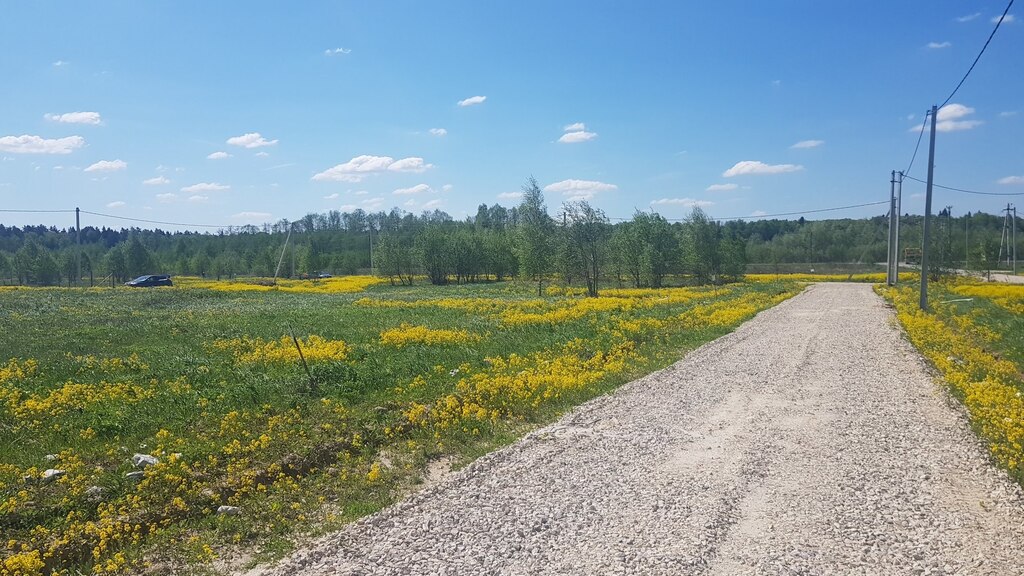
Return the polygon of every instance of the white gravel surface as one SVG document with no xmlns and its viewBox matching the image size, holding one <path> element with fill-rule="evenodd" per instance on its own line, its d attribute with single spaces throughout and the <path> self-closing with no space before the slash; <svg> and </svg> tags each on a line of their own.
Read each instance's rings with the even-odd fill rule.
<svg viewBox="0 0 1024 576">
<path fill-rule="evenodd" d="M 558 422 L 478 461 L 441 483 L 362 520 L 271 567 L 255 571 L 262 574 L 582 574 L 1024 574 L 1024 498 L 1019 488 L 991 465 L 963 415 L 895 326 L 892 313 L 865 284 L 820 284 L 743 325 L 736 332 L 696 350 L 672 366 L 579 407 Z"/>
</svg>

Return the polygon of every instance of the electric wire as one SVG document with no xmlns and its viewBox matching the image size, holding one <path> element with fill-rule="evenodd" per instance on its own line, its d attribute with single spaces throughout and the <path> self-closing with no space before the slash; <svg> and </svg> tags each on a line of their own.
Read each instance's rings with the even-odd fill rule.
<svg viewBox="0 0 1024 576">
<path fill-rule="evenodd" d="M 928 119 L 930 116 L 931 112 L 929 109 L 925 114 L 924 119 L 922 123 L 917 142 L 911 159 L 909 164 L 907 168 L 904 172 L 904 174 L 909 174 L 918 153 L 919 149 Z"/>
<path fill-rule="evenodd" d="M 933 187 L 958 192 L 977 195 L 994 196 L 1020 196 L 1024 195 L 1024 192 L 1017 192 L 1003 193 L 978 191 L 946 186 L 933 183 Z M 928 184 L 926 181 L 904 174 L 905 178 L 924 184 Z"/>
<path fill-rule="evenodd" d="M 718 221 L 728 221 L 754 219 L 761 219 L 785 216 L 799 215 L 819 213 L 837 211 L 865 207 L 886 204 L 890 203 L 887 199 L 882 201 L 843 206 L 781 213 L 723 217 L 709 217 L 709 220 Z M 686 222 L 687 218 L 666 218 L 665 221 L 676 222 Z M 609 220 L 624 221 L 632 220 L 630 218 L 615 217 Z"/>
<path fill-rule="evenodd" d="M 236 225 L 224 225 L 204 224 L 186 223 L 163 221 L 152 220 L 112 215 L 84 210 L 80 213 L 120 220 L 165 225 L 189 227 L 208 228 L 215 228 L 224 229 L 234 227 L 239 227 Z"/>
<path fill-rule="evenodd" d="M 955 95 L 967 79 L 984 53 L 999 27 L 1002 24 L 1015 0 L 1010 0 L 1006 8 L 1000 17 L 987 40 L 984 44 L 981 50 L 968 70 L 949 96 L 948 96 L 939 109 L 943 108 Z"/>
<path fill-rule="evenodd" d="M 0 209 L 0 212 L 7 213 L 74 213 L 75 210 L 62 209 L 50 210 L 43 210 L 21 209 Z"/>
</svg>

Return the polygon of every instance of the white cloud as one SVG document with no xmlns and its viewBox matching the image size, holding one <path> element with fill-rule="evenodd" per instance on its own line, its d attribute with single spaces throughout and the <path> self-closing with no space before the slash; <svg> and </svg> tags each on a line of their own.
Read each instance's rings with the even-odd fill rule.
<svg viewBox="0 0 1024 576">
<path fill-rule="evenodd" d="M 265 221 L 269 219 L 272 215 L 269 213 L 264 212 L 248 211 L 243 211 L 236 214 L 232 215 L 232 218 L 246 220 L 256 220 Z"/>
<path fill-rule="evenodd" d="M 431 163 L 427 165 L 422 158 L 412 157 L 396 160 L 391 157 L 366 155 L 362 155 L 353 158 L 349 161 L 335 166 L 313 176 L 312 181 L 329 181 L 360 182 L 369 174 L 388 171 L 397 172 L 422 172 L 432 167 Z"/>
<path fill-rule="evenodd" d="M 714 205 L 714 202 L 689 198 L 661 198 L 663 199 L 654 200 L 649 203 L 652 205 L 679 205 L 685 207 L 708 207 Z"/>
<path fill-rule="evenodd" d="M 443 201 L 440 199 L 435 199 L 430 201 L 423 204 L 421 208 L 424 210 L 429 210 L 438 208 L 443 205 Z"/>
<path fill-rule="evenodd" d="M 442 192 L 447 192 L 451 191 L 454 187 L 454 186 L 450 184 L 446 184 L 442 186 Z"/>
<path fill-rule="evenodd" d="M 789 148 L 796 149 L 801 149 L 812 148 L 820 146 L 824 144 L 824 140 L 805 140 L 796 143 Z"/>
<path fill-rule="evenodd" d="M 178 196 L 174 193 L 163 193 L 154 195 L 160 203 L 166 203 L 174 201 Z"/>
<path fill-rule="evenodd" d="M 361 204 L 368 209 L 372 210 L 378 208 L 382 206 L 384 202 L 384 197 L 374 197 L 363 200 Z"/>
<path fill-rule="evenodd" d="M 118 208 L 126 206 L 126 202 L 122 201 L 113 201 L 105 205 L 108 208 Z"/>
<path fill-rule="evenodd" d="M 111 172 L 127 169 L 127 163 L 119 159 L 117 159 L 112 161 L 102 160 L 91 165 L 84 169 L 85 172 Z"/>
<path fill-rule="evenodd" d="M 445 128 L 432 128 L 428 130 L 430 134 L 436 136 L 441 137 L 446 136 L 448 132 Z"/>
<path fill-rule="evenodd" d="M 39 136 L 31 135 L 23 135 L 19 136 L 8 136 L 0 137 L 0 151 L 23 154 L 68 154 L 84 145 L 86 140 L 79 136 L 72 136 L 56 139 L 45 139 Z"/>
<path fill-rule="evenodd" d="M 957 103 L 953 103 L 945 106 L 938 110 L 936 117 L 936 130 L 940 132 L 948 132 L 964 130 L 968 130 L 984 123 L 978 120 L 963 120 L 961 119 L 974 113 L 976 109 Z M 910 131 L 919 131 L 918 127 Z"/>
<path fill-rule="evenodd" d="M 369 192 L 365 190 L 361 190 L 353 192 L 353 195 L 360 196 L 365 196 L 369 194 Z"/>
<path fill-rule="evenodd" d="M 333 200 L 339 198 L 339 194 L 337 193 L 333 193 L 323 197 L 324 199 L 329 200 Z"/>
<path fill-rule="evenodd" d="M 156 177 L 147 179 L 142 182 L 145 185 L 164 185 L 172 182 L 167 178 L 163 176 L 158 176 Z"/>
<path fill-rule="evenodd" d="M 563 143 L 577 143 L 589 141 L 599 136 L 595 132 L 577 131 L 572 132 L 568 132 L 564 134 L 559 138 L 558 142 Z"/>
<path fill-rule="evenodd" d="M 65 66 L 69 64 L 69 62 L 61 60 L 58 60 L 54 62 L 53 61 L 52 66 L 56 67 L 60 67 Z"/>
<path fill-rule="evenodd" d="M 762 217 L 767 215 L 768 213 L 762 210 L 756 210 L 750 214 L 751 217 Z"/>
<path fill-rule="evenodd" d="M 955 18 L 956 21 L 961 23 L 971 21 L 983 15 L 979 12 L 977 12 L 972 14 Z"/>
<path fill-rule="evenodd" d="M 403 206 L 410 208 L 415 207 L 418 203 L 415 199 L 411 198 L 405 202 L 404 201 Z"/>
<path fill-rule="evenodd" d="M 340 206 L 339 205 L 339 210 L 343 212 L 352 212 L 360 208 L 356 205 L 352 204 L 344 204 Z"/>
<path fill-rule="evenodd" d="M 339 47 L 334 49 L 326 49 L 324 53 L 325 55 L 329 56 L 341 54 L 343 55 L 351 53 L 351 49 L 343 48 L 344 47 Z"/>
<path fill-rule="evenodd" d="M 224 185 L 217 183 L 199 183 L 181 188 L 180 191 L 186 193 L 195 193 L 204 192 L 221 191 L 229 189 L 230 185 Z"/>
<path fill-rule="evenodd" d="M 398 160 L 388 166 L 388 171 L 399 172 L 421 173 L 434 166 L 430 164 L 425 164 L 423 159 L 418 157 L 410 157 Z"/>
<path fill-rule="evenodd" d="M 1024 184 L 1024 176 L 1008 176 L 998 180 L 997 183 L 1004 185 L 1020 185 Z"/>
<path fill-rule="evenodd" d="M 457 106 L 464 107 L 481 104 L 486 100 L 487 96 L 474 96 L 458 101 Z"/>
<path fill-rule="evenodd" d="M 1015 21 L 1015 16 L 1012 14 L 1006 14 L 1002 21 L 1004 23 L 1010 23 Z M 1000 16 L 996 16 L 991 19 L 991 23 L 998 23 L 1000 19 L 1001 15 Z"/>
<path fill-rule="evenodd" d="M 208 155 L 206 158 L 212 160 L 225 159 L 231 157 L 232 155 L 226 152 L 222 151 L 218 151 Z"/>
<path fill-rule="evenodd" d="M 522 198 L 524 192 L 506 192 L 500 193 L 497 196 L 498 199 L 512 200 L 517 200 Z"/>
<path fill-rule="evenodd" d="M 435 191 L 432 188 L 426 184 L 421 183 L 409 188 L 402 188 L 394 190 L 392 194 L 399 195 L 410 195 L 426 193 L 431 193 Z"/>
<path fill-rule="evenodd" d="M 276 139 L 272 140 L 268 140 L 261 136 L 261 134 L 257 132 L 247 133 L 243 135 L 229 138 L 226 142 L 227 144 L 247 148 L 256 148 L 274 145 L 279 141 Z"/>
<path fill-rule="evenodd" d="M 566 126 L 563 129 L 564 132 L 571 132 L 582 131 L 586 130 L 585 124 L 581 122 L 577 122 Z"/>
<path fill-rule="evenodd" d="M 930 49 L 941 49 L 951 47 L 952 45 L 950 42 L 946 41 L 940 43 L 935 41 L 927 43 L 926 47 Z"/>
<path fill-rule="evenodd" d="M 999 113 L 1000 118 L 1005 118 L 1012 117 L 1018 115 L 1019 111 L 1004 111 Z"/>
<path fill-rule="evenodd" d="M 737 189 L 739 185 L 732 183 L 727 183 L 725 184 L 714 184 L 707 187 L 705 191 L 710 192 L 729 191 Z"/>
<path fill-rule="evenodd" d="M 618 190 L 616 185 L 595 181 L 591 181 L 571 179 L 561 181 L 544 186 L 544 192 L 555 192 L 560 193 L 568 197 L 567 200 L 588 200 L 593 198 L 597 193 Z"/>
<path fill-rule="evenodd" d="M 260 152 L 255 153 L 255 156 L 260 157 L 268 157 L 270 154 L 268 152 L 262 151 L 258 151 Z"/>
<path fill-rule="evenodd" d="M 100 125 L 102 121 L 100 114 L 96 112 L 71 112 L 62 114 L 47 114 L 43 116 L 48 120 L 62 123 Z"/>
<path fill-rule="evenodd" d="M 770 165 L 759 161 L 739 161 L 732 167 L 724 172 L 722 176 L 727 178 L 742 175 L 771 174 L 776 174 L 794 172 L 803 170 L 803 166 L 799 165 L 787 164 Z"/>
<path fill-rule="evenodd" d="M 193 195 L 188 198 L 188 201 L 193 202 L 205 202 L 210 199 L 209 198 L 208 196 L 200 195 Z"/>
</svg>

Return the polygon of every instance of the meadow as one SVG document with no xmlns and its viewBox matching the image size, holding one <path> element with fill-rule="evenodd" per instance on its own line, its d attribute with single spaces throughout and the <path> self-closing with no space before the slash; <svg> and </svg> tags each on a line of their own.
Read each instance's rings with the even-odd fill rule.
<svg viewBox="0 0 1024 576">
<path fill-rule="evenodd" d="M 729 286 L 602 290 L 600 298 L 585 298 L 579 289 L 550 286 L 539 299 L 532 283 L 503 282 L 456 286 L 393 287 L 371 277 L 347 277 L 316 281 L 210 281 L 177 278 L 174 288 L 140 289 L 0 288 L 0 571 L 1 575 L 217 572 L 280 556 L 298 539 L 320 534 L 383 507 L 419 485 L 438 461 L 460 466 L 624 382 L 676 361 L 683 353 L 728 332 L 757 313 L 800 292 L 803 284 L 767 275 Z"/>
</svg>

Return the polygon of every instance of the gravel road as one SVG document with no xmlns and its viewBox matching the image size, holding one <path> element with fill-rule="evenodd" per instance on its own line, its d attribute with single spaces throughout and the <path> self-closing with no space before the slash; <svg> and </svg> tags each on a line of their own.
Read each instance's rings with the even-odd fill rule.
<svg viewBox="0 0 1024 576">
<path fill-rule="evenodd" d="M 1024 574 L 1024 498 L 1020 489 L 989 463 L 964 416 L 895 327 L 891 310 L 864 284 L 817 284 L 799 296 L 757 316 L 734 333 L 694 351 L 674 365 L 579 407 L 560 421 L 478 461 L 448 479 L 299 552 L 261 574 L 646 574 Z"/>
</svg>

